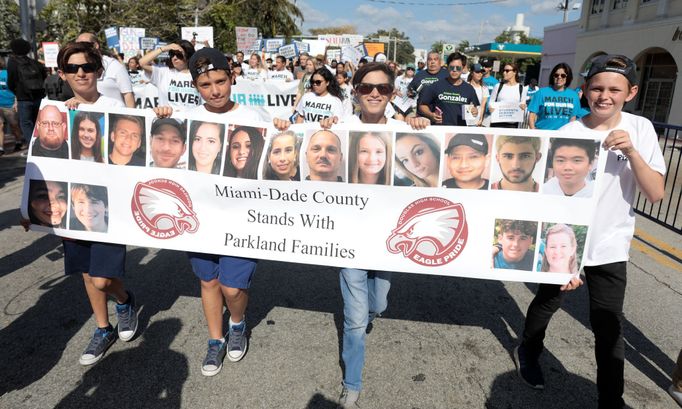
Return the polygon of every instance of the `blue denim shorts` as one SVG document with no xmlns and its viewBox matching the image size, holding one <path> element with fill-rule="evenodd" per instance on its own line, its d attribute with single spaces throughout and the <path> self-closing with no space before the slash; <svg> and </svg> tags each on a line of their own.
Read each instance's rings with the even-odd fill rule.
<svg viewBox="0 0 682 409">
<path fill-rule="evenodd" d="M 88 273 L 91 277 L 114 278 L 123 278 L 125 271 L 126 245 L 95 242 L 78 240 L 63 240 L 65 274 L 73 274 Z"/>
<path fill-rule="evenodd" d="M 203 281 L 210 281 L 217 278 L 222 285 L 232 288 L 247 289 L 250 287 L 251 281 L 257 265 L 257 260 L 253 259 L 210 254 L 187 252 L 193 270 L 196 276 Z"/>
</svg>

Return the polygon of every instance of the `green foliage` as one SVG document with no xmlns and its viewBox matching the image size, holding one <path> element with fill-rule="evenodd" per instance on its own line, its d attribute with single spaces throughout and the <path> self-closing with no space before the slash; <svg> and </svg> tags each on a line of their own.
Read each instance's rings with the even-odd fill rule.
<svg viewBox="0 0 682 409">
<path fill-rule="evenodd" d="M 457 51 L 463 52 L 466 48 L 470 47 L 470 42 L 467 40 L 463 40 L 459 42 L 457 46 Z"/>
<path fill-rule="evenodd" d="M 442 54 L 443 50 L 443 45 L 444 47 L 445 42 L 441 40 L 439 40 L 434 43 L 431 46 L 430 50 L 432 50 L 436 51 L 440 54 Z"/>
<path fill-rule="evenodd" d="M 12 0 L 0 0 L 0 49 L 8 49 L 10 41 L 21 36 L 20 27 L 20 17 L 18 4 Z"/>
<path fill-rule="evenodd" d="M 368 38 L 378 38 L 384 36 L 398 39 L 397 44 L 396 61 L 400 64 L 405 64 L 414 61 L 414 47 L 409 40 L 409 37 L 403 32 L 398 31 L 395 27 L 390 30 L 381 29 L 376 32 L 367 35 Z M 390 51 L 390 56 L 388 52 L 387 53 L 388 58 L 392 60 L 394 55 L 393 48 L 395 43 L 392 40 L 386 49 Z"/>
<path fill-rule="evenodd" d="M 315 28 L 309 29 L 310 35 L 333 34 L 339 35 L 346 34 L 357 34 L 357 30 L 355 26 L 350 24 L 346 24 L 348 25 L 335 26 Z"/>
<path fill-rule="evenodd" d="M 519 39 L 519 44 L 541 45 L 543 42 L 543 40 L 539 38 L 531 37 L 526 36 L 524 33 L 521 33 Z M 503 31 L 502 33 L 495 38 L 495 42 L 502 43 L 509 43 L 513 42 L 513 37 L 511 33 L 507 31 Z"/>
</svg>

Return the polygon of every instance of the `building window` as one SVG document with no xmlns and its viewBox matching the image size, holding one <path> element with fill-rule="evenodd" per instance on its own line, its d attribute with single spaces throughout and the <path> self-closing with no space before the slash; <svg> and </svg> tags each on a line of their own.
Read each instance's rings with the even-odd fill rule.
<svg viewBox="0 0 682 409">
<path fill-rule="evenodd" d="M 614 0 L 613 8 L 614 10 L 619 9 L 623 9 L 627 8 L 628 2 L 628 0 Z"/>
<path fill-rule="evenodd" d="M 604 0 L 592 0 L 591 14 L 598 14 L 603 12 L 604 6 Z"/>
</svg>

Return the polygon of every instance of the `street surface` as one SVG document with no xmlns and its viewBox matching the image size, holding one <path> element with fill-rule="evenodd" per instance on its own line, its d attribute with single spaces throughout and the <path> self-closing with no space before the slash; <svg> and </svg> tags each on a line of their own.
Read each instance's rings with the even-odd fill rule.
<svg viewBox="0 0 682 409">
<path fill-rule="evenodd" d="M 239 364 L 226 361 L 221 373 L 211 379 L 201 376 L 200 366 L 206 350 L 207 331 L 201 308 L 199 283 L 183 253 L 164 250 L 128 247 L 127 286 L 135 291 L 140 305 L 140 334 L 129 343 L 117 341 L 97 365 L 82 368 L 77 362 L 95 327 L 80 276 L 64 277 L 61 241 L 57 237 L 25 231 L 18 225 L 24 158 L 8 153 L 0 162 L 0 408 L 333 408 L 341 390 L 340 340 L 343 315 L 337 268 L 261 261 L 253 283 L 247 317 L 251 333 L 249 352 Z M 484 408 L 497 409 L 596 408 L 596 369 L 593 353 L 593 336 L 589 329 L 587 290 L 585 286 L 571 294 L 550 325 L 542 362 L 547 384 L 545 391 L 532 391 L 517 379 L 511 353 L 522 331 L 524 315 L 537 285 L 530 284 L 395 273 L 387 313 L 376 321 L 368 338 L 363 390 L 359 403 L 362 408 Z M 625 310 L 626 320 L 625 401 L 633 408 L 661 409 L 677 407 L 666 392 L 682 340 L 682 237 L 641 217 L 631 253 Z"/>
</svg>

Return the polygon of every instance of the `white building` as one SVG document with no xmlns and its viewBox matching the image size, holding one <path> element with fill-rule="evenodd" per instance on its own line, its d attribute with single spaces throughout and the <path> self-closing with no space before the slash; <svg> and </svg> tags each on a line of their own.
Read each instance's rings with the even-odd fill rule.
<svg viewBox="0 0 682 409">
<path fill-rule="evenodd" d="M 573 68 L 575 78 L 581 72 L 587 69 L 592 58 L 601 54 L 623 54 L 635 60 L 639 68 L 639 95 L 626 106 L 626 110 L 642 115 L 652 120 L 682 125 L 682 81 L 677 81 L 679 66 L 682 62 L 682 0 L 590 0 L 583 3 L 581 16 L 578 25 Z"/>
</svg>

